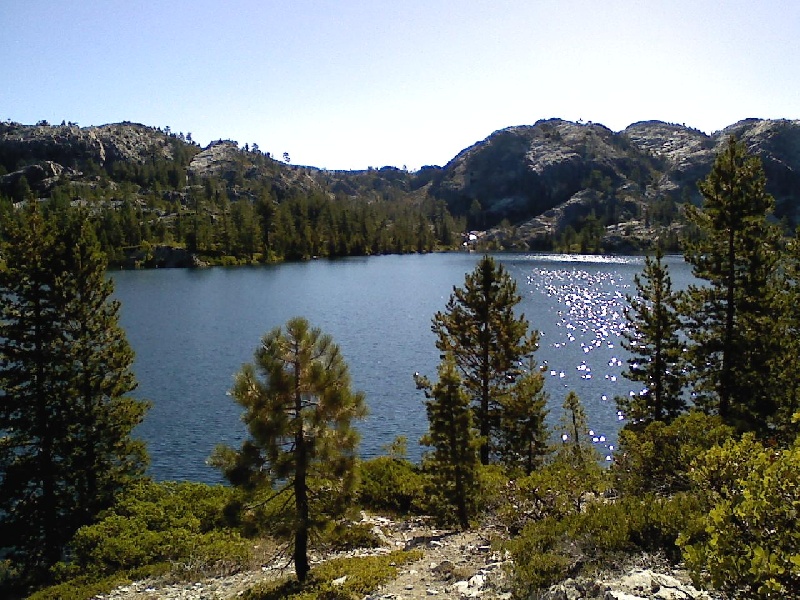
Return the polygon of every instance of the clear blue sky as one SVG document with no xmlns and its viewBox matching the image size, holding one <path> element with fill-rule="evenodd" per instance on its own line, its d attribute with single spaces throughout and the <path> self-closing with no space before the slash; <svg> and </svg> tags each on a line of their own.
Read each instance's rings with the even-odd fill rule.
<svg viewBox="0 0 800 600">
<path fill-rule="evenodd" d="M 597 122 L 619 131 L 635 121 L 653 119 L 682 123 L 711 133 L 746 117 L 800 119 L 800 3 L 795 0 L 471 0 L 368 0 L 216 0 L 77 0 L 0 0 L 0 118 L 26 123 L 74 121 L 84 126 L 127 120 L 189 133 L 202 144 L 221 138 L 253 144 L 278 156 L 288 151 L 293 163 L 344 169 L 445 163 L 461 150 L 501 128 L 553 117 Z"/>
</svg>

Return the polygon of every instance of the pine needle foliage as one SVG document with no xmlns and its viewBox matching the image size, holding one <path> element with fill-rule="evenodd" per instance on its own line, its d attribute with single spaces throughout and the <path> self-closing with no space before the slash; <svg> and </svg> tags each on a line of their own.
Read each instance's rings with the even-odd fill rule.
<svg viewBox="0 0 800 600">
<path fill-rule="evenodd" d="M 545 422 L 548 412 L 546 408 L 548 397 L 544 390 L 544 376 L 531 357 L 526 371 L 518 377 L 501 401 L 502 409 L 498 439 L 497 452 L 504 466 L 519 470 L 528 475 L 541 466 L 550 452 L 549 438 L 550 432 Z"/>
<path fill-rule="evenodd" d="M 791 443 L 800 433 L 797 420 L 792 417 L 800 410 L 800 379 L 796 376 L 800 368 L 800 230 L 789 241 L 783 254 L 780 271 L 779 300 L 776 315 L 780 315 L 777 337 L 780 341 L 780 347 L 776 355 L 775 381 L 773 385 L 779 392 L 779 406 L 774 420 L 776 428 L 771 432 L 784 445 Z"/>
<path fill-rule="evenodd" d="M 681 322 L 677 307 L 680 296 L 673 291 L 668 267 L 664 261 L 663 252 L 659 245 L 654 256 L 647 256 L 642 274 L 635 275 L 634 282 L 637 292 L 636 296 L 628 295 L 629 307 L 624 311 L 628 326 L 623 332 L 623 347 L 631 353 L 624 376 L 629 380 L 642 383 L 644 387 L 641 393 L 631 396 L 617 398 L 617 405 L 633 425 L 659 421 L 670 422 L 686 410 L 686 401 L 682 395 L 683 379 L 681 371 L 682 345 L 679 335 Z"/>
<path fill-rule="evenodd" d="M 589 493 L 597 493 L 603 486 L 603 471 L 598 461 L 600 457 L 590 438 L 588 421 L 583 403 L 574 391 L 569 391 L 563 403 L 563 411 L 556 430 L 560 435 L 561 441 L 556 443 L 554 460 L 546 467 L 554 481 L 560 481 L 555 487 L 563 491 L 568 498 L 576 511 L 580 512 Z"/>
<path fill-rule="evenodd" d="M 582 402 L 577 394 L 573 391 L 569 391 L 565 398 L 562 408 L 562 413 L 558 426 L 562 444 L 557 444 L 556 454 L 558 459 L 562 459 L 574 465 L 576 468 L 586 463 L 597 463 L 598 455 L 592 444 L 589 432 L 588 419 Z"/>
<path fill-rule="evenodd" d="M 753 429 L 765 426 L 776 413 L 779 395 L 767 382 L 773 379 L 774 361 L 780 342 L 775 317 L 780 236 L 777 226 L 769 221 L 775 202 L 766 191 L 766 180 L 760 159 L 748 153 L 745 144 L 731 137 L 718 155 L 710 173 L 699 185 L 704 201 L 701 208 L 690 205 L 686 207 L 687 218 L 699 233 L 698 239 L 686 243 L 685 258 L 692 265 L 694 275 L 706 283 L 688 287 L 685 304 L 681 309 L 688 338 L 688 361 L 696 395 L 695 403 L 707 412 L 719 414 L 728 423 L 743 429 Z"/>
<path fill-rule="evenodd" d="M 23 574 L 40 584 L 46 581 L 46 570 L 61 558 L 63 548 L 78 528 L 91 522 L 99 512 L 109 507 L 117 494 L 142 476 L 147 460 L 144 444 L 131 436 L 134 429 L 142 420 L 148 404 L 126 396 L 137 386 L 132 369 L 133 353 L 118 322 L 120 304 L 112 299 L 113 284 L 106 276 L 106 262 L 85 219 L 56 215 L 46 218 L 35 209 L 17 216 L 15 226 L 5 228 L 2 252 L 5 263 L 0 272 L 0 544 L 20 567 Z"/>
<path fill-rule="evenodd" d="M 255 354 L 255 363 L 245 364 L 237 375 L 231 395 L 245 410 L 243 417 L 250 435 L 238 451 L 220 445 L 210 461 L 220 468 L 231 483 L 252 491 L 268 486 L 276 487 L 276 494 L 285 494 L 294 511 L 289 533 L 294 543 L 293 558 L 298 581 L 304 581 L 309 571 L 308 546 L 310 532 L 345 512 L 354 490 L 356 475 L 356 450 L 359 438 L 351 422 L 366 415 L 363 393 L 352 392 L 349 370 L 338 346 L 318 328 L 312 328 L 306 319 L 299 317 L 288 320 L 284 328 L 278 327 L 266 334 Z"/>
<path fill-rule="evenodd" d="M 521 300 L 515 281 L 503 266 L 487 255 L 480 260 L 473 272 L 466 274 L 464 287 L 454 287 L 444 311 L 434 314 L 431 331 L 437 336 L 436 346 L 444 354 L 452 355 L 473 404 L 476 423 L 482 440 L 480 451 L 481 464 L 488 464 L 500 422 L 502 411 L 502 399 L 518 376 L 522 373 L 522 364 L 537 349 L 538 331 L 529 332 L 529 324 L 524 315 L 517 316 L 513 310 Z"/>
<path fill-rule="evenodd" d="M 481 442 L 474 429 L 469 397 L 464 388 L 453 358 L 447 355 L 438 368 L 439 381 L 433 385 L 424 377 L 416 376 L 417 387 L 424 390 L 427 398 L 426 409 L 430 430 L 421 440 L 421 444 L 433 448 L 423 458 L 423 471 L 430 473 L 433 483 L 432 488 L 444 503 L 454 508 L 459 526 L 464 530 L 468 529 L 470 519 L 476 511 L 479 460 L 477 450 Z"/>
</svg>

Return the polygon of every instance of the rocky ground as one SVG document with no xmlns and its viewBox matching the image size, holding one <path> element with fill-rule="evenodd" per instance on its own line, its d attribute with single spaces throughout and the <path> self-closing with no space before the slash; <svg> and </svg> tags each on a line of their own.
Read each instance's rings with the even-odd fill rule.
<svg viewBox="0 0 800 600">
<path fill-rule="evenodd" d="M 508 575 L 509 557 L 493 548 L 492 541 L 496 534 L 487 528 L 462 532 L 438 530 L 422 519 L 395 522 L 385 518 L 364 515 L 364 520 L 372 525 L 383 541 L 382 548 L 353 551 L 344 555 L 357 556 L 384 553 L 397 549 L 414 549 L 423 551 L 422 559 L 399 568 L 399 576 L 368 596 L 364 600 L 401 600 L 481 598 L 485 600 L 510 599 L 512 595 Z M 534 596 L 530 600 L 576 600 L 582 598 L 608 600 L 722 600 L 723 596 L 697 590 L 690 583 L 686 573 L 674 570 L 663 564 L 656 567 L 651 559 L 622 570 L 601 574 L 594 578 L 570 579 Z M 202 600 L 233 599 L 258 582 L 292 573 L 285 559 L 277 559 L 254 570 L 223 577 L 213 577 L 190 583 L 169 583 L 157 580 L 140 581 L 121 587 L 106 595 L 97 596 L 95 600 Z M 331 557 L 316 556 L 311 558 L 315 563 Z"/>
</svg>

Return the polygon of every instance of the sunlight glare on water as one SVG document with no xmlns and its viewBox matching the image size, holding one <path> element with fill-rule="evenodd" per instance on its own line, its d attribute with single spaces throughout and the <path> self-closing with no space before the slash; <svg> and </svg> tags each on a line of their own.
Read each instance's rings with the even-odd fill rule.
<svg viewBox="0 0 800 600">
<path fill-rule="evenodd" d="M 570 389 L 578 394 L 592 419 L 590 437 L 604 457 L 611 456 L 621 415 L 615 408 L 614 397 L 630 393 L 630 383 L 621 376 L 626 367 L 627 354 L 621 346 L 621 337 L 626 324 L 624 313 L 627 304 L 626 294 L 632 293 L 633 274 L 641 270 L 643 262 L 641 257 L 592 256 L 575 255 L 532 255 L 528 257 L 530 264 L 524 279 L 518 278 L 521 290 L 528 293 L 522 307 L 532 307 L 543 300 L 550 308 L 541 322 L 533 314 L 529 315 L 533 327 L 545 328 L 536 357 L 546 366 L 547 379 L 546 388 L 550 396 L 550 422 L 556 424 L 561 413 L 561 402 Z"/>
</svg>

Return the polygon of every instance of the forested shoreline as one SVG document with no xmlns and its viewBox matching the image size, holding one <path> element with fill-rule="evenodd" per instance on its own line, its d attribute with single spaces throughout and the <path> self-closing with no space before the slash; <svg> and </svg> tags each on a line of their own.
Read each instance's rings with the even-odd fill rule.
<svg viewBox="0 0 800 600">
<path fill-rule="evenodd" d="M 677 251 L 683 238 L 692 235 L 683 208 L 702 202 L 696 183 L 705 176 L 729 135 L 737 136 L 761 159 L 775 203 L 773 217 L 790 236 L 800 220 L 796 197 L 799 167 L 794 149 L 800 136 L 800 122 L 783 119 L 745 119 L 711 135 L 674 123 L 644 120 L 616 133 L 599 124 L 546 119 L 532 125 L 503 128 L 458 153 L 444 166 L 426 165 L 416 169 L 385 165 L 351 172 L 293 164 L 287 152 L 280 158 L 252 144 L 220 139 L 201 147 L 186 133 L 129 122 L 83 127 L 74 122 L 25 124 L 0 121 L 0 212 L 28 202 L 84 208 L 91 216 L 102 248 L 113 266 L 136 267 L 267 262 L 335 256 L 414 252 L 454 248 L 471 239 L 480 250 L 629 254 L 652 252 L 655 240 L 667 251 Z"/>
<path fill-rule="evenodd" d="M 539 332 L 515 308 L 521 300 L 513 277 L 488 255 L 482 259 L 430 322 L 441 358 L 436 381 L 413 375 L 426 404 L 429 431 L 419 442 L 427 449 L 419 465 L 406 458 L 407 439 L 397 438 L 378 459 L 358 460 L 355 424 L 365 414 L 363 394 L 352 390 L 348 367 L 333 339 L 300 316 L 265 334 L 250 363 L 237 374 L 231 396 L 243 409 L 248 435 L 240 448 L 220 446 L 209 459 L 229 481 L 226 486 L 150 482 L 145 476 L 146 453 L 130 432 L 146 415 L 146 405 L 127 397 L 135 384 L 131 354 L 105 277 L 104 221 L 57 200 L 3 211 L 0 281 L 0 535 L 3 544 L 0 587 L 9 597 L 89 598 L 124 581 L 151 576 L 191 579 L 201 572 L 232 572 L 252 565 L 254 545 L 270 543 L 290 554 L 296 576 L 255 585 L 244 598 L 360 598 L 388 579 L 409 555 L 391 554 L 394 567 L 352 559 L 338 585 L 308 561 L 313 549 L 362 547 L 381 543 L 373 530 L 357 523 L 358 510 L 401 518 L 426 515 L 442 526 L 466 530 L 490 521 L 498 533 L 495 545 L 513 558 L 512 591 L 516 598 L 535 598 L 554 583 L 641 552 L 658 553 L 689 568 L 695 583 L 745 598 L 783 598 L 800 596 L 800 536 L 797 523 L 800 476 L 800 347 L 800 240 L 786 235 L 770 216 L 774 207 L 760 161 L 731 137 L 699 187 L 704 204 L 685 207 L 692 237 L 683 240 L 683 254 L 701 283 L 675 292 L 660 247 L 649 257 L 630 297 L 623 343 L 631 355 L 625 377 L 641 385 L 641 393 L 615 399 L 627 419 L 610 467 L 601 466 L 580 397 L 568 390 L 557 426 L 548 429 L 542 371 L 535 358 Z M 315 245 L 309 219 L 309 233 L 294 238 L 299 246 L 279 246 L 254 232 L 254 242 L 282 259 L 336 254 Z M 348 209 L 306 199 L 294 203 L 301 217 L 341 225 Z M 189 228 L 186 244 L 227 252 L 234 239 L 224 224 L 204 239 L 199 222 Z M 429 235 L 430 247 L 411 241 L 400 251 L 428 251 L 442 242 L 437 229 L 420 219 L 412 230 Z M 375 216 L 375 238 L 362 231 L 361 241 L 381 239 L 380 228 L 398 230 L 399 215 L 383 223 Z M 225 202 L 210 185 L 203 199 L 225 216 Z M 441 226 L 455 236 L 459 226 L 442 213 Z M 342 240 L 342 250 L 366 250 Z"/>
<path fill-rule="evenodd" d="M 82 210 L 111 266 L 141 267 L 243 264 L 328 257 L 420 252 L 459 247 L 466 220 L 452 216 L 443 201 L 409 193 L 406 182 L 397 183 L 399 170 L 387 168 L 350 176 L 348 189 L 341 189 L 321 179 L 320 170 L 293 166 L 276 160 L 256 146 L 239 149 L 237 143 L 220 140 L 210 145 L 205 152 L 218 153 L 203 170 L 190 164 L 203 150 L 188 136 L 127 123 L 105 128 L 123 148 L 120 156 L 106 156 L 102 143 L 99 150 L 82 147 L 97 142 L 96 138 L 84 139 L 75 124 L 40 127 L 57 132 L 54 139 L 46 138 L 43 148 L 33 150 L 10 143 L 0 146 L 0 216 L 12 215 L 14 207 L 38 201 L 49 211 Z M 14 132 L 37 128 L 3 123 L 0 132 L 13 138 Z M 177 262 L 168 264 L 159 247 L 177 250 Z"/>
</svg>

